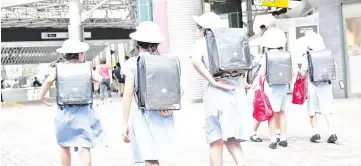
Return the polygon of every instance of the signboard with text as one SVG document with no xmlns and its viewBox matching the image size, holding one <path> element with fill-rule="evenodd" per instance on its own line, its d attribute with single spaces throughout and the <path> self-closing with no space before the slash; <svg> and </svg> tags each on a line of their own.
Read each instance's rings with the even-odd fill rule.
<svg viewBox="0 0 361 166">
<path fill-rule="evenodd" d="M 296 29 L 296 39 L 298 39 L 306 35 L 304 34 L 308 31 L 312 31 L 316 33 L 318 33 L 318 25 L 306 25 L 304 26 L 297 26 Z"/>
<path fill-rule="evenodd" d="M 255 5 L 264 6 L 274 7 L 287 8 L 289 7 L 289 0 L 254 0 L 254 3 Z"/>
</svg>

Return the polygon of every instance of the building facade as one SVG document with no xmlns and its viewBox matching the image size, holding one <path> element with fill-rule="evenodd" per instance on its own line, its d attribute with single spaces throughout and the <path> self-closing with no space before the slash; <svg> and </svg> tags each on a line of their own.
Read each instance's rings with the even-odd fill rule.
<svg viewBox="0 0 361 166">
<path fill-rule="evenodd" d="M 320 33 L 324 38 L 327 49 L 328 47 L 333 53 L 336 66 L 337 78 L 333 85 L 334 98 L 361 97 L 361 73 L 360 75 L 361 68 L 361 29 L 360 31 L 361 23 L 361 0 L 320 0 L 319 9 L 319 29 Z"/>
<path fill-rule="evenodd" d="M 361 13 L 359 9 L 361 8 L 361 0 L 319 0 L 319 32 L 324 37 L 326 46 L 333 52 L 336 66 L 337 78 L 333 83 L 334 98 L 361 97 L 361 74 L 358 73 L 361 71 L 361 30 L 356 27 L 361 27 Z M 182 64 L 182 74 L 186 93 L 186 97 L 191 100 L 197 100 L 202 98 L 202 90 L 203 80 L 199 74 L 195 71 L 190 61 L 190 57 L 194 43 L 196 39 L 196 27 L 192 17 L 194 15 L 201 15 L 205 9 L 203 0 L 185 0 L 181 1 L 173 0 L 166 0 L 166 5 L 168 21 L 167 34 L 165 34 L 168 38 L 167 50 L 170 55 L 178 56 Z M 151 13 L 155 14 L 157 11 L 152 10 L 151 4 L 156 1 L 163 1 L 161 0 L 138 0 L 139 21 L 153 20 Z"/>
</svg>

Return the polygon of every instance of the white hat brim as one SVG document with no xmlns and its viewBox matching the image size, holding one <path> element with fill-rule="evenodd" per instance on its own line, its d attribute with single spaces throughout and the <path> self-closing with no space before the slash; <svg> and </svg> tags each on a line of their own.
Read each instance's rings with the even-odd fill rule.
<svg viewBox="0 0 361 166">
<path fill-rule="evenodd" d="M 202 20 L 200 16 L 193 16 L 193 20 L 199 25 L 204 28 L 220 28 L 222 27 L 222 23 L 217 21 L 218 20 L 213 20 L 216 22 L 210 22 L 203 20 Z"/>
<path fill-rule="evenodd" d="M 157 35 L 156 37 L 154 36 L 141 35 L 135 32 L 133 33 L 132 33 L 129 35 L 131 39 L 142 42 L 153 43 L 162 43 L 165 39 L 165 37 L 161 35 Z"/>
<path fill-rule="evenodd" d="M 200 20 L 200 17 L 198 16 L 193 16 L 193 20 L 199 25 L 203 27 L 204 26 Z"/>
<path fill-rule="evenodd" d="M 65 54 L 68 53 L 78 53 L 85 52 L 89 50 L 89 45 L 87 43 L 81 42 L 80 43 L 75 46 L 74 46 L 71 48 L 58 48 L 56 51 L 59 53 Z"/>
</svg>

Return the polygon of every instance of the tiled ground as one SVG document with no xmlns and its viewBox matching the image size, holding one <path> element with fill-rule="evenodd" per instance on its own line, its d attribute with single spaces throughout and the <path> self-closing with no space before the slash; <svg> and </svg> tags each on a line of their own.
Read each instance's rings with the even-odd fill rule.
<svg viewBox="0 0 361 166">
<path fill-rule="evenodd" d="M 260 130 L 260 136 L 266 140 L 262 143 L 252 143 L 250 142 L 242 143 L 246 158 L 250 166 L 312 166 L 361 166 L 361 119 L 361 100 L 357 99 L 350 99 L 346 100 L 336 100 L 335 109 L 336 130 L 338 134 L 339 140 L 338 144 L 332 145 L 325 143 L 327 136 L 325 120 L 320 118 L 321 129 L 324 129 L 322 134 L 324 142 L 316 144 L 311 144 L 308 140 L 311 133 L 307 114 L 303 106 L 296 106 L 289 103 L 287 112 L 289 135 L 289 147 L 272 150 L 268 149 L 267 128 L 267 124 L 262 124 Z M 2 166 L 42 166 L 59 165 L 58 149 L 56 145 L 54 134 L 53 118 L 55 113 L 55 106 L 49 107 L 36 103 L 26 103 L 28 104 L 5 106 L 2 108 L 0 117 L 1 121 L 1 158 L 0 162 Z M 185 109 L 176 113 L 176 124 L 178 136 L 178 165 L 185 166 L 204 166 L 209 165 L 208 160 L 208 148 L 206 144 L 203 129 L 203 113 L 201 104 L 189 104 L 184 107 Z M 98 166 L 126 166 L 131 165 L 129 151 L 129 146 L 125 144 L 121 141 L 120 131 L 121 125 L 121 101 L 118 97 L 113 102 L 98 108 L 99 113 L 101 113 L 104 127 L 107 132 L 107 141 L 108 147 L 97 148 L 93 150 L 93 165 Z M 232 159 L 226 152 L 224 166 L 234 166 Z M 76 153 L 73 158 L 74 165 L 78 165 L 78 159 Z"/>
</svg>

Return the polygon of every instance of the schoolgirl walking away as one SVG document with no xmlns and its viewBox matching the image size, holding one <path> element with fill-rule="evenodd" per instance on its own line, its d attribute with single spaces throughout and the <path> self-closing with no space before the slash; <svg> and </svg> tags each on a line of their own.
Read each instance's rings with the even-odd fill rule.
<svg viewBox="0 0 361 166">
<path fill-rule="evenodd" d="M 254 58 L 253 60 L 253 64 L 254 68 L 252 68 L 252 71 L 247 71 L 244 77 L 248 79 L 244 79 L 244 85 L 246 89 L 247 92 L 248 102 L 249 105 L 253 105 L 254 99 L 254 93 L 255 95 L 254 88 L 255 86 L 253 85 L 257 84 L 257 80 L 255 83 L 254 81 L 259 74 L 260 69 L 261 65 L 260 66 L 260 61 L 262 58 L 262 56 Z M 262 142 L 263 140 L 259 137 L 258 136 L 257 132 L 261 122 L 260 122 L 255 119 L 254 120 L 253 127 L 253 131 L 251 137 L 250 135 L 250 140 L 253 142 Z M 280 135 L 281 137 L 279 126 L 279 120 L 275 120 L 277 121 L 276 126 L 276 137 L 278 143 L 280 140 Z M 262 54 L 266 53 L 265 52 L 265 47 L 262 47 Z"/>
<path fill-rule="evenodd" d="M 138 85 L 137 76 L 138 72 L 137 65 L 137 57 L 132 57 L 124 63 L 121 71 L 125 76 L 125 85 L 123 97 L 123 138 L 125 142 L 131 144 L 132 159 L 133 163 L 143 163 L 147 166 L 159 166 L 161 161 L 167 161 L 171 160 L 175 145 L 174 141 L 175 139 L 174 116 L 172 111 L 164 111 L 144 110 L 138 107 L 138 101 L 135 93 L 139 87 L 144 85 Z M 160 28 L 157 23 L 146 21 L 145 22 L 141 22 L 134 33 L 130 34 L 131 39 L 135 40 L 136 44 L 139 49 L 139 56 L 155 56 L 159 55 L 157 49 L 158 45 L 166 38 L 161 33 Z"/>
<path fill-rule="evenodd" d="M 43 103 L 48 105 L 46 100 L 44 97 L 54 81 L 57 80 L 57 100 L 58 108 L 55 119 L 55 130 L 57 143 L 60 147 L 61 166 L 71 166 L 71 155 L 70 150 L 73 146 L 79 148 L 79 152 L 81 164 L 85 166 L 91 166 L 91 154 L 90 149 L 102 143 L 103 137 L 103 131 L 98 117 L 92 106 L 92 99 L 93 95 L 92 90 L 92 82 L 100 82 L 102 77 L 92 70 L 90 63 L 81 63 L 84 59 L 84 55 L 83 53 L 89 49 L 89 45 L 85 43 L 73 39 L 69 39 L 64 42 L 61 48 L 56 51 L 64 55 L 65 62 L 56 64 L 56 70 L 48 76 L 43 85 L 40 95 L 40 97 Z"/>
<path fill-rule="evenodd" d="M 237 165 L 241 166 L 245 165 L 245 157 L 244 159 L 242 148 L 239 142 L 240 141 L 248 140 L 250 133 L 246 134 L 247 133 L 240 128 L 244 122 L 240 117 L 241 113 L 248 111 L 247 103 L 242 78 L 241 76 L 220 78 L 216 80 L 209 71 L 209 64 L 207 47 L 207 43 L 205 37 L 205 31 L 209 28 L 218 28 L 221 24 L 221 18 L 217 15 L 211 12 L 203 14 L 203 15 L 199 17 L 194 15 L 194 19 L 197 25 L 198 34 L 198 38 L 195 44 L 194 51 L 191 58 L 195 68 L 207 81 L 204 86 L 203 99 L 205 116 L 205 129 L 207 142 L 210 146 L 209 152 L 210 156 L 210 162 L 212 166 L 218 166 L 223 165 L 223 147 L 225 146 L 233 157 Z M 250 130 L 251 128 L 251 123 L 252 113 L 249 114 Z M 241 135 L 248 135 L 244 137 Z"/>
<path fill-rule="evenodd" d="M 272 149 L 277 149 L 277 144 L 283 147 L 287 147 L 288 145 L 286 134 L 286 123 L 287 125 L 285 113 L 286 101 L 286 97 L 288 89 L 288 84 L 277 84 L 275 85 L 271 85 L 270 89 L 270 93 L 268 95 L 272 108 L 274 112 L 273 116 L 268 122 L 269 130 L 271 139 L 271 143 L 268 147 Z M 269 56 L 277 56 L 277 54 L 281 52 L 283 48 L 286 44 L 286 37 L 283 31 L 277 28 L 271 28 L 266 30 L 262 37 L 262 43 L 265 48 L 266 46 L 265 54 L 262 56 L 260 74 L 263 76 L 265 76 L 272 73 L 267 73 L 267 65 L 268 65 L 266 61 L 268 54 L 273 54 Z M 276 124 L 279 123 L 280 131 L 281 134 L 279 143 L 276 136 Z"/>
<path fill-rule="evenodd" d="M 310 119 L 310 121 L 312 128 L 312 135 L 310 139 L 311 142 L 317 142 L 321 140 L 320 132 L 319 131 L 317 121 L 317 115 L 324 115 L 327 121 L 328 127 L 328 134 L 329 136 L 327 142 L 330 143 L 335 143 L 338 139 L 336 134 L 334 130 L 333 109 L 333 100 L 332 85 L 331 80 L 318 82 L 316 81 L 312 81 L 310 73 L 311 65 L 309 65 L 308 57 L 311 51 L 312 52 L 322 51 L 326 49 L 322 36 L 313 32 L 308 32 L 305 36 L 306 46 L 307 44 L 308 53 L 304 54 L 303 61 L 301 68 L 301 72 L 302 76 L 308 76 L 308 95 L 307 108 Z M 319 70 L 312 70 L 316 72 Z"/>
</svg>

